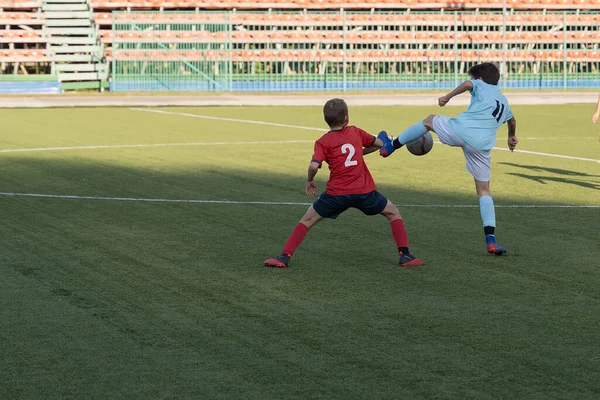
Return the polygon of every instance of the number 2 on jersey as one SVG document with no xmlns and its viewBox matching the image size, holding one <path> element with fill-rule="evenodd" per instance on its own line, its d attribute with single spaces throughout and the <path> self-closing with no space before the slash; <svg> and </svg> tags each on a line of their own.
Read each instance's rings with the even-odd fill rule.
<svg viewBox="0 0 600 400">
<path fill-rule="evenodd" d="M 496 101 L 496 107 L 494 111 L 492 112 L 492 116 L 495 117 L 497 122 L 501 122 L 500 121 L 505 109 L 505 105 L 497 100 Z"/>
<path fill-rule="evenodd" d="M 354 166 L 358 165 L 358 161 L 351 159 L 354 157 L 355 153 L 355 149 L 353 145 L 349 144 L 343 144 L 341 148 L 342 154 L 344 154 L 349 153 L 344 164 L 346 168 L 347 167 Z"/>
</svg>

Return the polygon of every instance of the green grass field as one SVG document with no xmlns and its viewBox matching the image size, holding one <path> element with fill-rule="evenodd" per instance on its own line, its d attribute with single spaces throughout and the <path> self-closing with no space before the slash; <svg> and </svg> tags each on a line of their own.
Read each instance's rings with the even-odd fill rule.
<svg viewBox="0 0 600 400">
<path fill-rule="evenodd" d="M 513 107 L 518 123 L 519 149 L 589 159 L 585 160 L 493 150 L 492 187 L 497 206 L 498 240 L 510 250 L 507 257 L 487 256 L 473 182 L 465 170 L 462 151 L 437 144 L 426 157 L 415 157 L 402 150 L 387 160 L 371 154 L 366 160 L 381 192 L 400 206 L 414 252 L 428 264 L 417 269 L 398 268 L 395 245 L 384 217 L 366 217 L 354 210 L 314 227 L 286 270 L 263 268 L 263 260 L 279 253 L 288 234 L 307 208 L 303 205 L 141 201 L 151 199 L 309 203 L 303 192 L 306 169 L 319 131 L 219 119 L 243 119 L 324 129 L 320 108 L 163 108 L 167 115 L 124 108 L 1 110 L 0 163 L 1 256 L 0 283 L 0 398 L 197 399 L 599 399 L 600 393 L 600 175 L 598 131 L 590 124 L 590 106 Z M 351 122 L 374 133 L 386 128 L 392 135 L 437 109 L 412 107 L 361 107 L 351 109 Z M 106 199 L 10 196 L 6 193 L 101 197 Z M 506 149 L 505 130 L 500 130 L 498 146 Z M 179 144 L 170 146 L 121 147 L 122 145 Z M 451 116 L 461 109 L 448 107 L 441 111 Z M 326 167 L 317 179 L 324 190 Z M 200 114 L 218 119 L 195 118 L 185 114 Z M 115 146 L 72 149 L 83 146 Z"/>
</svg>

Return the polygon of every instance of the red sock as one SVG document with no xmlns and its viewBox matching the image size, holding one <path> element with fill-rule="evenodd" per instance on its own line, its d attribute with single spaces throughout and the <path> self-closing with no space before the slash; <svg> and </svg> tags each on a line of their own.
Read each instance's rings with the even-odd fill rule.
<svg viewBox="0 0 600 400">
<path fill-rule="evenodd" d="M 397 219 L 391 222 L 392 234 L 397 244 L 397 248 L 408 248 L 409 246 L 408 242 L 408 238 L 404 224 L 403 219 Z"/>
<path fill-rule="evenodd" d="M 306 235 L 309 229 L 307 226 L 301 223 L 298 223 L 288 238 L 286 242 L 282 253 L 291 257 L 297 248 L 301 243 Z"/>
</svg>

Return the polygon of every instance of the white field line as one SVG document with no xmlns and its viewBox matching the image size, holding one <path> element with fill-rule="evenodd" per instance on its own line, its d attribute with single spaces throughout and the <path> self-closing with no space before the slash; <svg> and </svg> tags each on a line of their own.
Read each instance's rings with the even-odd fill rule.
<svg viewBox="0 0 600 400">
<path fill-rule="evenodd" d="M 277 205 L 308 206 L 312 204 L 308 202 L 287 202 L 265 201 L 245 201 L 223 200 L 185 199 L 142 198 L 126 197 L 81 196 L 75 195 L 46 194 L 36 193 L 0 192 L 0 196 L 11 197 L 22 197 L 43 198 L 62 199 L 85 200 L 113 201 L 134 202 L 163 203 L 185 203 L 208 204 L 243 205 Z M 554 208 L 589 209 L 599 209 L 600 205 L 494 205 L 498 208 L 543 208 L 541 209 Z M 479 208 L 479 205 L 473 204 L 396 204 L 400 207 L 437 208 Z"/>
<path fill-rule="evenodd" d="M 597 137 L 588 136 L 584 137 L 578 137 L 572 136 L 566 137 L 551 137 L 547 138 L 531 137 L 520 137 L 519 135 L 519 140 L 530 140 L 551 141 L 563 141 L 584 140 L 596 140 L 599 138 Z M 506 137 L 502 137 L 503 140 Z"/>
<path fill-rule="evenodd" d="M 138 111 L 148 112 L 171 115 L 176 115 L 189 117 L 196 118 L 216 120 L 222 121 L 237 122 L 282 127 L 317 131 L 325 133 L 328 129 L 302 126 L 278 123 L 252 120 L 230 118 L 222 117 L 210 116 L 197 114 L 181 113 L 171 112 L 159 110 L 140 108 L 130 108 L 131 110 Z"/>
<path fill-rule="evenodd" d="M 258 141 L 236 142 L 201 142 L 179 143 L 147 144 L 134 144 L 112 145 L 98 145 L 84 146 L 62 147 L 32 148 L 0 149 L 0 153 L 34 152 L 49 151 L 82 150 L 105 149 L 130 148 L 164 147 L 185 146 L 200 146 L 223 145 L 259 145 L 280 144 L 303 143 L 313 143 L 313 140 L 288 140 L 284 141 Z"/>
<path fill-rule="evenodd" d="M 196 114 L 182 113 L 142 108 L 129 108 L 132 110 L 137 111 L 157 113 L 161 114 L 182 116 L 195 118 L 217 120 L 235 122 L 255 124 L 299 129 L 315 131 L 319 131 L 325 133 L 327 129 L 312 127 L 293 125 L 252 120 L 219 117 Z M 591 162 L 600 163 L 600 160 L 596 159 L 578 157 L 563 155 L 523 150 L 514 150 L 515 153 L 521 153 L 542 156 Z M 494 150 L 508 151 L 508 149 L 504 148 L 494 147 Z"/>
</svg>

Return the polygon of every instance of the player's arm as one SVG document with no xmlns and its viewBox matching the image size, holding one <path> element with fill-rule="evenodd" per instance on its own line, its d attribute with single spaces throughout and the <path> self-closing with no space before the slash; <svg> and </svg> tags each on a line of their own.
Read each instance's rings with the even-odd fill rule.
<svg viewBox="0 0 600 400">
<path fill-rule="evenodd" d="M 518 139 L 516 135 L 516 131 L 517 125 L 515 117 L 513 116 L 512 118 L 507 121 L 508 129 L 508 146 L 510 151 L 512 152 L 515 148 L 518 143 Z"/>
<path fill-rule="evenodd" d="M 317 174 L 320 167 L 321 163 L 313 159 L 309 165 L 308 170 L 307 181 L 305 191 L 309 197 L 314 198 L 318 192 L 318 187 L 314 179 Z"/>
<path fill-rule="evenodd" d="M 472 82 L 470 81 L 465 81 L 448 94 L 439 98 L 438 101 L 439 106 L 443 107 L 444 106 L 454 97 L 463 93 L 467 91 L 469 91 L 473 90 L 474 86 Z"/>
<path fill-rule="evenodd" d="M 374 152 L 378 150 L 383 146 L 383 142 L 380 139 L 376 138 L 375 139 L 372 144 L 368 147 L 363 147 L 363 156 Z"/>
<path fill-rule="evenodd" d="M 596 108 L 596 110 L 592 117 L 592 122 L 595 124 L 600 116 L 600 96 L 599 96 Z"/>
<path fill-rule="evenodd" d="M 320 140 L 315 141 L 314 148 L 314 152 L 310 163 L 308 169 L 305 191 L 309 197 L 314 198 L 318 192 L 318 187 L 314 179 L 318 172 L 321 167 L 322 163 L 327 160 L 327 146 Z"/>
</svg>

